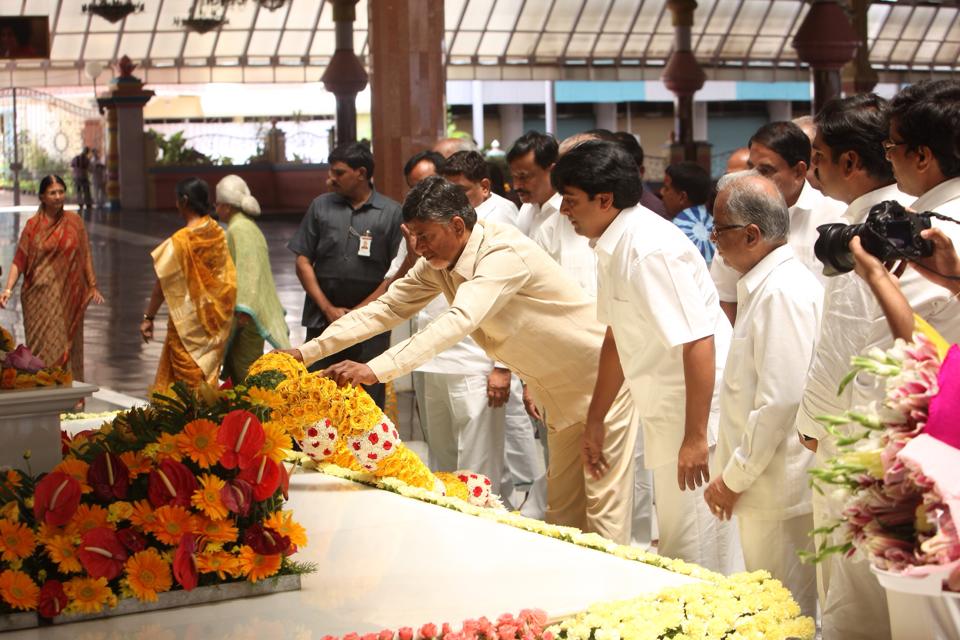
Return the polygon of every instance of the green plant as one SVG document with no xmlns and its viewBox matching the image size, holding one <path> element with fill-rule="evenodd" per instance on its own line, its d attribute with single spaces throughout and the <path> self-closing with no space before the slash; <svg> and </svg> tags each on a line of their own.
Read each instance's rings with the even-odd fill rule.
<svg viewBox="0 0 960 640">
<path fill-rule="evenodd" d="M 145 134 L 154 141 L 161 156 L 157 160 L 158 165 L 183 165 L 187 166 L 210 165 L 215 164 L 208 156 L 188 146 L 186 138 L 183 131 L 177 131 L 169 136 L 165 136 L 155 130 L 151 129 Z"/>
</svg>

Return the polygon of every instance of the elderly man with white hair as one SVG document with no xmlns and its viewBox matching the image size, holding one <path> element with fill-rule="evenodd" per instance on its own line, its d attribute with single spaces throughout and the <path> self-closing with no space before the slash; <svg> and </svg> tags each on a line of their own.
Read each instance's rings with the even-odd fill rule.
<svg viewBox="0 0 960 640">
<path fill-rule="evenodd" d="M 720 421 L 716 460 L 720 471 L 703 496 L 717 518 L 738 517 L 741 544 L 747 571 L 767 570 L 791 591 L 806 616 L 816 612 L 816 577 L 814 565 L 801 564 L 796 551 L 812 551 L 812 498 L 806 475 L 814 456 L 799 442 L 793 428 L 820 326 L 823 290 L 816 277 L 798 260 L 787 240 L 790 224 L 787 206 L 775 183 L 750 170 L 722 177 L 715 204 L 712 240 L 728 265 L 742 274 L 737 284 L 737 316 L 720 392 Z"/>
<path fill-rule="evenodd" d="M 216 185 L 216 212 L 220 220 L 227 224 L 226 238 L 231 257 L 236 265 L 237 281 L 237 294 L 234 323 L 225 355 L 221 378 L 240 383 L 245 377 L 250 365 L 263 353 L 265 340 L 275 348 L 289 348 L 289 330 L 285 320 L 285 312 L 278 297 L 270 265 L 267 243 L 255 220 L 261 213 L 259 204 L 242 178 L 235 175 L 227 175 Z"/>
</svg>

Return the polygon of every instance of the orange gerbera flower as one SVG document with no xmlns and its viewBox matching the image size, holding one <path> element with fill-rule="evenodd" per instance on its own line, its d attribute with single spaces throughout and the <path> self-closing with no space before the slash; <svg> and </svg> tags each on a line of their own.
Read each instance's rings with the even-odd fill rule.
<svg viewBox="0 0 960 640">
<path fill-rule="evenodd" d="M 211 542 L 227 543 L 236 541 L 238 534 L 238 530 L 231 519 L 213 520 L 206 518 L 200 517 L 195 519 L 197 520 L 197 526 L 196 533 Z"/>
<path fill-rule="evenodd" d="M 216 464 L 225 450 L 225 446 L 217 441 L 218 425 L 210 420 L 198 419 L 190 422 L 185 426 L 180 440 L 178 444 L 180 451 L 203 468 L 208 468 Z"/>
<path fill-rule="evenodd" d="M 87 480 L 89 465 L 85 462 L 77 458 L 69 457 L 64 459 L 54 468 L 52 472 L 61 472 L 72 477 L 79 482 L 82 494 L 89 493 L 92 489 Z"/>
<path fill-rule="evenodd" d="M 169 545 L 178 545 L 183 534 L 196 532 L 195 518 L 186 508 L 171 504 L 162 506 L 155 511 L 158 522 L 152 531 L 158 540 Z"/>
<path fill-rule="evenodd" d="M 215 476 L 209 474 L 205 474 L 199 478 L 201 487 L 192 494 L 191 501 L 194 507 L 201 511 L 212 520 L 221 520 L 227 517 L 228 511 L 221 497 L 221 491 L 226 485 L 225 481 Z"/>
<path fill-rule="evenodd" d="M 239 559 L 240 569 L 250 582 L 256 582 L 274 575 L 279 571 L 282 558 L 280 554 L 266 555 L 257 554 L 250 546 L 243 545 L 240 550 Z"/>
<path fill-rule="evenodd" d="M 125 563 L 126 575 L 126 582 L 135 597 L 142 601 L 151 602 L 157 601 L 157 595 L 170 589 L 172 585 L 172 577 L 170 566 L 155 549 L 148 549 L 139 552 L 130 557 Z"/>
<path fill-rule="evenodd" d="M 234 555 L 228 552 L 222 551 L 212 551 L 196 555 L 197 570 L 202 573 L 216 573 L 220 580 L 225 580 L 229 577 L 238 577 L 240 570 L 239 559 Z"/>
<path fill-rule="evenodd" d="M 305 528 L 297 522 L 293 520 L 293 513 L 289 511 L 276 511 L 267 518 L 264 522 L 264 526 L 274 530 L 282 536 L 287 536 L 293 545 L 304 546 L 308 543 Z"/>
<path fill-rule="evenodd" d="M 22 476 L 20 472 L 11 468 L 6 471 L 4 483 L 9 488 L 16 488 L 20 486 L 22 481 Z"/>
<path fill-rule="evenodd" d="M 130 519 L 131 523 L 136 526 L 147 532 L 152 532 L 158 524 L 158 519 L 156 514 L 148 500 L 144 499 L 133 503 L 133 510 Z"/>
<path fill-rule="evenodd" d="M 280 463 L 284 458 L 284 449 L 288 450 L 292 448 L 292 439 L 283 426 L 283 425 L 277 422 L 268 422 L 263 425 L 265 437 L 265 441 L 259 455 L 265 455 L 275 462 Z"/>
<path fill-rule="evenodd" d="M 81 572 L 82 567 L 76 554 L 78 546 L 73 538 L 69 536 L 64 535 L 62 536 L 55 536 L 45 543 L 45 547 L 48 555 L 53 562 L 57 564 L 60 572 L 64 574 Z"/>
<path fill-rule="evenodd" d="M 109 511 L 98 505 L 81 504 L 77 509 L 67 528 L 71 533 L 82 534 L 94 528 L 100 527 L 115 528 L 113 524 L 109 522 Z"/>
<path fill-rule="evenodd" d="M 151 460 L 138 451 L 128 451 L 121 454 L 120 458 L 126 465 L 128 469 L 130 480 L 140 475 L 148 473 L 152 470 Z"/>
<path fill-rule="evenodd" d="M 32 530 L 25 525 L 7 520 L 0 520 L 0 552 L 2 552 L 2 559 L 9 562 L 15 561 L 25 558 L 31 554 L 36 546 L 36 539 Z"/>
<path fill-rule="evenodd" d="M 117 600 L 116 596 L 109 587 L 106 578 L 88 578 L 76 577 L 64 583 L 64 590 L 70 601 L 69 610 L 81 613 L 98 613 L 106 606 L 112 607 L 116 605 Z"/>
<path fill-rule="evenodd" d="M 164 432 L 157 441 L 157 460 L 161 461 L 165 459 L 172 459 L 178 462 L 182 460 L 182 456 L 180 450 L 180 443 L 182 439 L 181 435 L 175 435 Z"/>
<path fill-rule="evenodd" d="M 11 607 L 26 611 L 36 609 L 39 595 L 39 588 L 28 575 L 20 571 L 5 570 L 0 575 L 0 597 Z"/>
</svg>

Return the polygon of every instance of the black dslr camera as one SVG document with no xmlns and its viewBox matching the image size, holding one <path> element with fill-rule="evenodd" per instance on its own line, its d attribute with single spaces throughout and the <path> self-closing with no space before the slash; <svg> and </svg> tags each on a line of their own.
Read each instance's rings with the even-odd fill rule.
<svg viewBox="0 0 960 640">
<path fill-rule="evenodd" d="M 848 246 L 853 236 L 859 236 L 863 247 L 866 251 L 884 262 L 901 259 L 914 259 L 932 256 L 933 246 L 931 242 L 922 238 L 920 232 L 931 227 L 931 213 L 910 213 L 897 201 L 884 201 L 872 207 L 865 222 L 861 224 L 846 225 L 841 223 L 824 224 L 818 227 L 819 236 L 814 247 L 815 256 L 824 264 L 823 274 L 827 276 L 833 276 L 853 271 L 855 260 Z"/>
</svg>

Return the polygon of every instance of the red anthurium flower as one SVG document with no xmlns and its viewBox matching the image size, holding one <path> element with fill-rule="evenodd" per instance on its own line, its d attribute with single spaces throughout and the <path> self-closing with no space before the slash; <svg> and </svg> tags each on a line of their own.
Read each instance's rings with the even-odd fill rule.
<svg viewBox="0 0 960 640">
<path fill-rule="evenodd" d="M 245 480 L 253 486 L 253 498 L 257 501 L 265 500 L 273 495 L 280 485 L 281 479 L 280 465 L 266 456 L 258 456 L 253 463 L 240 473 L 239 478 Z"/>
<path fill-rule="evenodd" d="M 53 618 L 60 614 L 67 605 L 68 601 L 61 581 L 51 579 L 45 582 L 40 590 L 38 600 L 38 613 L 45 618 Z"/>
<path fill-rule="evenodd" d="M 97 498 L 104 501 L 122 500 L 126 498 L 129 482 L 129 471 L 125 463 L 116 455 L 110 452 L 103 452 L 95 458 L 88 470 L 87 481 L 92 487 Z"/>
<path fill-rule="evenodd" d="M 112 580 L 122 574 L 128 555 L 127 551 L 114 530 L 104 527 L 96 527 L 85 533 L 82 538 L 81 544 L 77 551 L 77 556 L 87 573 L 94 578 L 104 577 L 108 580 Z"/>
<path fill-rule="evenodd" d="M 226 506 L 231 512 L 241 516 L 245 516 L 249 514 L 253 501 L 253 488 L 250 483 L 242 479 L 237 478 L 227 483 L 221 491 L 221 498 Z"/>
<path fill-rule="evenodd" d="M 249 466 L 254 458 L 261 450 L 265 440 L 265 436 L 262 425 L 255 415 L 247 411 L 237 410 L 229 413 L 225 416 L 217 433 L 217 441 L 226 448 L 221 458 L 220 463 L 224 468 L 231 469 L 238 467 L 243 469 Z"/>
<path fill-rule="evenodd" d="M 191 505 L 191 497 L 193 493 L 199 486 L 196 478 L 187 466 L 170 459 L 162 461 L 150 474 L 148 484 L 148 497 L 151 504 L 154 508 L 170 504 L 174 504 L 189 509 Z"/>
<path fill-rule="evenodd" d="M 195 536 L 192 534 L 184 534 L 181 538 L 180 543 L 175 553 L 173 563 L 173 573 L 176 580 L 185 590 L 189 591 L 196 587 L 198 580 L 198 571 L 195 558 L 196 544 Z"/>
<path fill-rule="evenodd" d="M 273 555 L 285 553 L 289 548 L 291 543 L 289 537 L 281 535 L 274 530 L 264 526 L 259 523 L 253 523 L 244 533 L 243 539 L 245 544 L 249 546 L 257 553 L 261 555 Z"/>
<path fill-rule="evenodd" d="M 143 550 L 147 547 L 147 541 L 146 537 L 131 527 L 128 527 L 117 530 L 117 534 L 118 538 L 131 555 Z"/>
<path fill-rule="evenodd" d="M 285 464 L 279 462 L 280 478 L 280 486 L 284 500 L 289 500 L 289 490 L 290 476 Z"/>
<path fill-rule="evenodd" d="M 234 388 L 234 384 L 231 377 L 229 377 L 219 386 L 219 390 L 228 390 Z"/>
<path fill-rule="evenodd" d="M 62 526 L 68 523 L 76 511 L 81 497 L 81 486 L 77 480 L 62 472 L 55 472 L 47 475 L 36 485 L 34 497 L 34 514 L 37 519 L 53 526 Z"/>
</svg>

